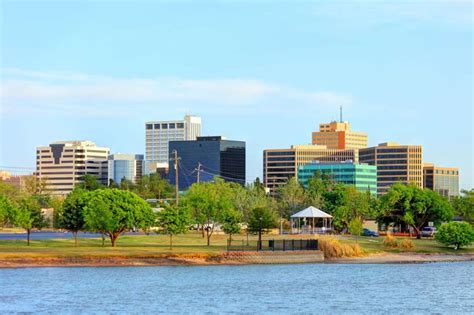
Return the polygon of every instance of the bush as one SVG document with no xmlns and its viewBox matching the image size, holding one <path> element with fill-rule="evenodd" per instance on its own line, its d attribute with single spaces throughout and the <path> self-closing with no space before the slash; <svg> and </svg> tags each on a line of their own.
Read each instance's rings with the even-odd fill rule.
<svg viewBox="0 0 474 315">
<path fill-rule="evenodd" d="M 454 246 L 454 249 L 458 250 L 457 249 L 463 246 L 467 246 L 474 242 L 474 229 L 469 223 L 465 222 L 448 222 L 450 223 L 443 224 L 435 235 L 435 239 L 439 242 L 446 245 L 450 246 Z"/>
<path fill-rule="evenodd" d="M 318 244 L 321 251 L 323 251 L 325 258 L 353 257 L 362 256 L 362 250 L 358 244 L 342 244 L 339 240 L 332 237 L 322 236 L 318 238 Z"/>
<path fill-rule="evenodd" d="M 390 247 L 394 248 L 398 247 L 398 243 L 396 239 L 391 234 L 387 234 L 383 241 L 383 245 L 386 247 Z"/>
<path fill-rule="evenodd" d="M 398 246 L 400 247 L 398 248 L 405 249 L 413 249 L 414 247 L 414 245 L 412 241 L 408 239 L 403 239 L 403 240 L 399 242 Z"/>
</svg>

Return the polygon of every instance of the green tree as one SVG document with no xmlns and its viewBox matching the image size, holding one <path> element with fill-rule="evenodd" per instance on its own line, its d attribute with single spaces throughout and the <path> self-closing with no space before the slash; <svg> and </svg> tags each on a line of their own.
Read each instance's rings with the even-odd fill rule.
<svg viewBox="0 0 474 315">
<path fill-rule="evenodd" d="M 130 180 L 124 177 L 121 180 L 120 185 L 120 189 L 125 190 L 136 191 L 134 183 Z"/>
<path fill-rule="evenodd" d="M 381 199 L 381 211 L 377 219 L 378 221 L 386 224 L 403 222 L 413 228 L 418 238 L 422 237 L 419 231 L 431 221 L 437 226 L 443 222 L 451 220 L 453 215 L 452 208 L 449 202 L 437 193 L 428 189 L 423 190 L 412 184 L 408 185 L 398 184 L 394 184 Z"/>
<path fill-rule="evenodd" d="M 461 217 L 465 221 L 469 222 L 472 225 L 474 225 L 474 189 L 469 190 L 471 191 L 465 190 L 461 190 L 461 196 L 452 199 L 452 204 L 455 214 Z"/>
<path fill-rule="evenodd" d="M 69 231 L 73 234 L 75 246 L 77 247 L 78 243 L 77 239 L 77 235 L 79 231 L 84 229 L 85 225 L 84 213 L 84 209 L 86 205 L 86 197 L 87 191 L 77 188 L 70 192 L 64 201 L 62 209 L 62 213 L 60 225 L 62 229 L 63 228 Z"/>
<path fill-rule="evenodd" d="M 148 203 L 132 192 L 115 189 L 99 189 L 91 192 L 86 195 L 86 204 L 84 208 L 84 216 L 86 227 L 90 230 L 100 232 L 109 236 L 113 248 L 116 246 L 116 242 L 119 236 L 128 230 L 135 228 L 146 230 L 155 224 L 155 216 L 151 208 Z"/>
<path fill-rule="evenodd" d="M 289 218 L 293 214 L 302 209 L 305 205 L 305 191 L 302 185 L 298 181 L 296 177 L 293 177 L 289 179 L 288 183 L 279 189 L 279 196 L 281 208 L 280 209 L 280 214 L 282 217 Z"/>
<path fill-rule="evenodd" d="M 261 208 L 256 208 L 252 210 L 250 215 L 248 224 L 248 228 L 250 232 L 258 232 L 261 227 L 263 232 L 266 232 L 271 229 L 276 227 L 278 223 L 278 218 L 276 214 L 272 209 L 260 207 Z"/>
<path fill-rule="evenodd" d="M 77 189 L 78 188 L 88 191 L 91 191 L 99 189 L 104 188 L 104 187 L 98 180 L 96 176 L 90 174 L 86 174 L 81 178 L 82 180 L 82 182 L 77 185 Z"/>
<path fill-rule="evenodd" d="M 243 217 L 242 213 L 232 208 L 224 212 L 222 219 L 222 229 L 225 233 L 229 235 L 229 245 L 231 244 L 232 240 L 232 235 L 240 232 L 241 228 L 242 217 Z"/>
<path fill-rule="evenodd" d="M 355 218 L 351 220 L 348 226 L 349 233 L 357 238 L 356 239 L 356 241 L 361 234 L 362 234 L 363 226 L 362 220 L 359 218 Z"/>
<path fill-rule="evenodd" d="M 196 183 L 191 186 L 185 196 L 187 206 L 191 209 L 195 223 L 205 225 L 207 244 L 210 247 L 211 237 L 212 237 L 215 225 L 222 222 L 223 214 L 230 209 L 234 208 L 232 183 L 228 183 L 219 178 L 215 178 L 214 182 Z"/>
<path fill-rule="evenodd" d="M 18 206 L 12 215 L 12 223 L 16 226 L 25 229 L 27 233 L 27 245 L 30 245 L 30 237 L 32 229 L 41 229 L 47 225 L 47 223 L 42 214 L 40 205 L 36 199 L 32 197 L 23 197 L 20 201 Z"/>
<path fill-rule="evenodd" d="M 14 214 L 16 210 L 14 205 L 6 196 L 0 195 L 0 226 L 4 226 L 12 221 L 11 220 L 11 219 Z"/>
<path fill-rule="evenodd" d="M 154 173 L 149 175 L 145 175 L 140 178 L 134 188 L 134 192 L 135 192 L 141 197 L 145 199 L 150 199 L 155 198 L 159 199 L 164 198 L 168 198 L 172 196 L 174 192 L 173 188 L 167 180 L 161 178 L 159 174 Z"/>
<path fill-rule="evenodd" d="M 444 224 L 440 227 L 435 235 L 435 239 L 439 242 L 446 245 L 450 246 L 454 246 L 456 250 L 463 246 L 467 246 L 474 242 L 474 229 L 469 223 L 465 222 L 450 222 Z"/>
<path fill-rule="evenodd" d="M 170 249 L 174 248 L 173 247 L 173 236 L 176 235 L 185 233 L 189 230 L 190 222 L 189 210 L 185 207 L 179 206 L 167 206 L 157 214 L 158 219 L 158 223 L 163 233 L 169 235 Z"/>
<path fill-rule="evenodd" d="M 375 217 L 376 214 L 371 207 L 371 198 L 370 193 L 362 192 L 358 191 L 355 187 L 351 186 L 344 186 L 345 191 L 342 196 L 342 198 L 338 200 L 338 204 L 342 202 L 333 212 L 334 219 L 333 223 L 336 229 L 341 230 L 349 227 L 350 222 L 356 219 L 363 223 L 366 218 Z"/>
</svg>

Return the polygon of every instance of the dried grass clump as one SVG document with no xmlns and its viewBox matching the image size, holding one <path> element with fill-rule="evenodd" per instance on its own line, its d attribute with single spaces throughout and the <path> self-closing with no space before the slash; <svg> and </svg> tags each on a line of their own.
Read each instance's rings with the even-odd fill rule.
<svg viewBox="0 0 474 315">
<path fill-rule="evenodd" d="M 383 241 L 383 245 L 386 247 L 398 248 L 398 243 L 396 239 L 391 234 L 387 234 Z"/>
<path fill-rule="evenodd" d="M 362 250 L 358 244 L 342 244 L 338 239 L 331 237 L 326 236 L 322 236 L 318 238 L 318 242 L 320 250 L 323 251 L 325 258 L 353 257 L 362 256 Z"/>
<path fill-rule="evenodd" d="M 399 248 L 404 249 L 413 249 L 415 247 L 413 242 L 411 240 L 407 239 L 403 239 L 399 244 Z"/>
</svg>

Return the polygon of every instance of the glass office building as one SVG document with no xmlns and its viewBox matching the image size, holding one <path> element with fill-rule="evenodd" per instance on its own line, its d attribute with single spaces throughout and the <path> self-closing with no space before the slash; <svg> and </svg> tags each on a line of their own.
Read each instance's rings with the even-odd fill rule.
<svg viewBox="0 0 474 315">
<path fill-rule="evenodd" d="M 448 167 L 442 167 L 431 164 L 426 163 L 423 168 L 424 180 L 424 187 L 433 190 L 437 192 L 441 195 L 450 199 L 454 197 L 459 196 L 459 172 L 458 168 Z"/>
<path fill-rule="evenodd" d="M 174 151 L 176 151 L 178 159 L 178 175 L 179 189 L 184 190 L 191 186 L 193 183 L 211 181 L 215 176 L 219 176 L 225 180 L 245 185 L 246 159 L 246 153 L 245 142 L 239 141 L 226 140 L 219 136 L 214 136 L 210 137 L 197 137 L 197 140 L 191 141 L 169 141 L 169 148 L 170 161 L 169 174 L 170 184 L 175 185 Z"/>
<path fill-rule="evenodd" d="M 366 164 L 358 164 L 351 161 L 334 163 L 315 162 L 298 167 L 298 181 L 307 187 L 309 180 L 319 171 L 321 175 L 328 175 L 333 181 L 349 185 L 353 185 L 358 191 L 370 191 L 371 194 L 376 195 L 377 193 L 377 168 L 378 167 Z"/>
<path fill-rule="evenodd" d="M 109 184 L 112 179 L 115 183 L 119 184 L 124 178 L 131 181 L 135 183 L 142 177 L 144 170 L 144 155 L 124 154 L 113 154 L 108 156 L 108 170 Z"/>
</svg>

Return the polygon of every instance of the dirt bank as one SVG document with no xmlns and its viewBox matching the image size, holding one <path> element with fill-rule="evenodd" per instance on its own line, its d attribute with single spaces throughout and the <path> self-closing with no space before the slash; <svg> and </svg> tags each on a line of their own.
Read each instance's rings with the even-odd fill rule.
<svg viewBox="0 0 474 315">
<path fill-rule="evenodd" d="M 164 256 L 142 256 L 124 257 L 120 256 L 92 257 L 87 256 L 75 257 L 16 257 L 4 258 L 0 257 L 0 268 L 48 267 L 108 267 L 131 266 L 176 266 L 221 265 L 234 265 L 251 264 L 253 263 L 235 259 L 230 259 L 225 253 L 212 255 L 200 254 Z M 433 254 L 411 253 L 379 253 L 361 257 L 349 258 L 326 259 L 320 263 L 353 264 L 392 264 L 415 263 L 446 262 L 467 261 L 474 261 L 474 254 Z M 267 262 L 258 262 L 261 264 Z"/>
</svg>

